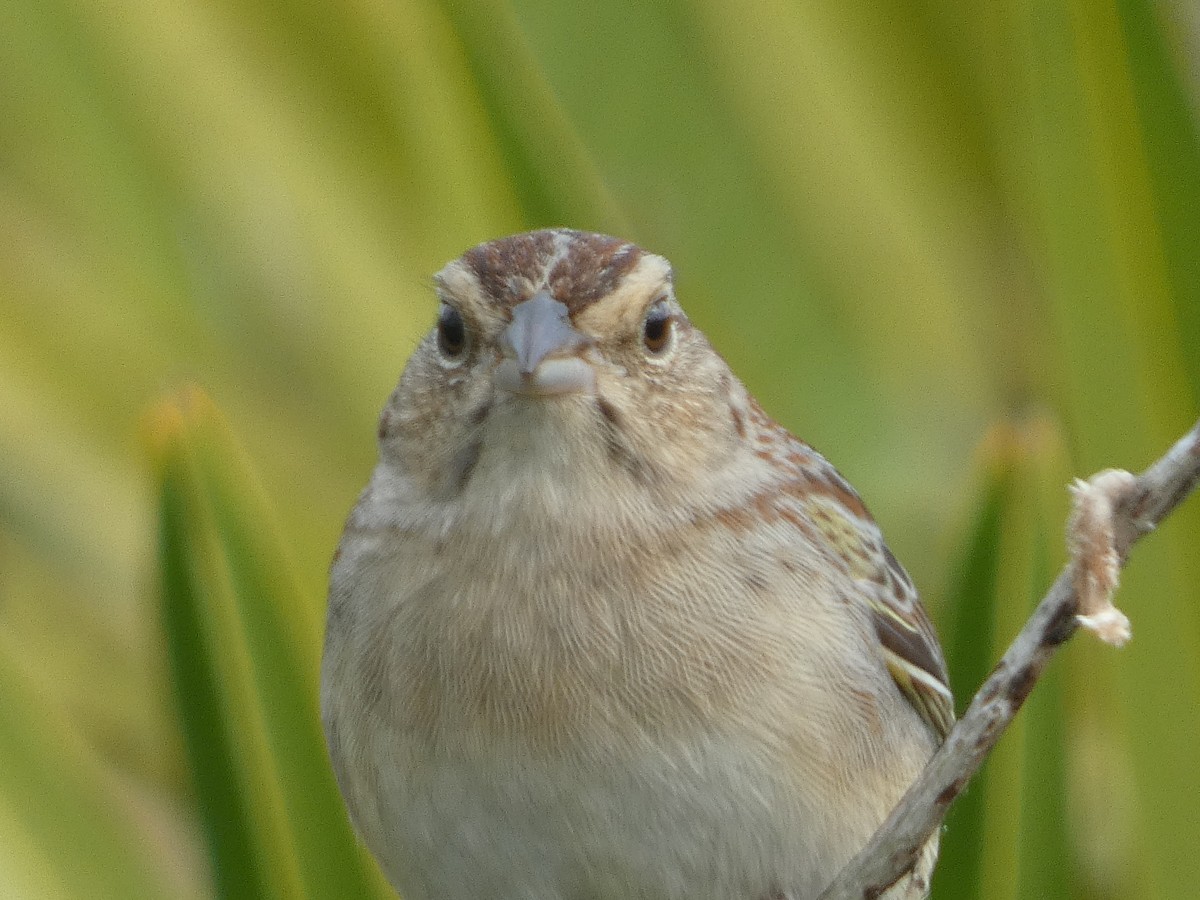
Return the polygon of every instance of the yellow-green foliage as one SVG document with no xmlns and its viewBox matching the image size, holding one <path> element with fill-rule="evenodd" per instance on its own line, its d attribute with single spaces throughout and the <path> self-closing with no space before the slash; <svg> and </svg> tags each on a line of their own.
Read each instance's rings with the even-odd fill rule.
<svg viewBox="0 0 1200 900">
<path fill-rule="evenodd" d="M 576 4 L 529 0 L 407 0 L 336 4 L 258 0 L 6 0 L 0 11 L 0 897 L 386 897 L 342 817 L 318 736 L 315 690 L 325 572 L 343 518 L 372 465 L 375 416 L 417 338 L 434 320 L 429 275 L 472 243 L 528 227 L 562 224 L 620 233 L 674 260 L 681 299 L 767 408 L 832 458 L 865 494 L 941 627 L 959 695 L 972 691 L 1060 564 L 1066 479 L 1109 465 L 1139 469 L 1195 421 L 1200 400 L 1200 180 L 1194 10 L 1183 0 L 958 3 L 621 0 Z M 1068 647 L 949 822 L 936 898 L 1170 898 L 1194 896 L 1200 872 L 1200 503 L 1193 501 L 1136 550 L 1118 600 L 1134 621 L 1135 641 L 1120 654 L 1083 637 Z"/>
</svg>

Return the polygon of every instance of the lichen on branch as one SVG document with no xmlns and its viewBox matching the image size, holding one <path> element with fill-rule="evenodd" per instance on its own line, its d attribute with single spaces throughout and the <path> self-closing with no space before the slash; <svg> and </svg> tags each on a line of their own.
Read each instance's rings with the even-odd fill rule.
<svg viewBox="0 0 1200 900">
<path fill-rule="evenodd" d="M 994 746 L 1036 684 L 1053 654 L 1081 626 L 1117 647 L 1125 644 L 1131 633 L 1128 620 L 1112 603 L 1120 568 L 1125 565 L 1132 545 L 1169 515 L 1200 483 L 1200 427 L 1200 422 L 1140 476 L 1112 468 L 1073 485 L 1074 509 L 1066 532 L 1071 558 L 916 782 L 865 847 L 822 894 L 820 900 L 874 900 L 909 870 L 923 845 Z"/>
</svg>

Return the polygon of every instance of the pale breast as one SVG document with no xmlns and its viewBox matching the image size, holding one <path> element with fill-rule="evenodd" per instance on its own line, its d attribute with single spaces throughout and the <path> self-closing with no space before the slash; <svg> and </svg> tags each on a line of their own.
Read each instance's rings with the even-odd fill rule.
<svg viewBox="0 0 1200 900">
<path fill-rule="evenodd" d="M 852 586 L 821 572 L 796 535 L 768 531 L 729 547 L 726 528 L 680 536 L 591 542 L 528 540 L 519 529 L 505 535 L 466 535 L 439 540 L 382 530 L 335 576 L 331 606 L 345 606 L 326 673 L 326 725 L 358 829 L 408 897 L 468 898 L 764 897 L 784 886 L 815 892 L 868 836 L 931 752 L 932 740 L 881 669 L 873 670 L 853 604 L 836 596 Z"/>
</svg>

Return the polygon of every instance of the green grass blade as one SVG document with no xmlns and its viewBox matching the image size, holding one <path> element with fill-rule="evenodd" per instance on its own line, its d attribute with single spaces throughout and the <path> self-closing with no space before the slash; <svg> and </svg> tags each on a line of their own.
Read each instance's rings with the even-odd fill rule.
<svg viewBox="0 0 1200 900">
<path fill-rule="evenodd" d="M 1076 874 L 1068 817 L 1067 748 L 1067 712 L 1062 659 L 1051 664 L 1020 712 L 1023 728 L 1022 766 L 1019 777 L 1020 815 L 1016 835 L 1015 897 L 1064 898 L 1072 896 L 1072 881 Z M 1025 531 L 1030 564 L 1024 574 L 1030 607 L 1040 601 L 1063 561 L 1062 539 L 1067 471 L 1060 431 L 1048 424 L 1031 432 L 1034 439 L 1024 478 L 1032 503 Z"/>
<path fill-rule="evenodd" d="M 477 91 L 491 123 L 494 136 L 508 168 L 525 223 L 528 227 L 570 225 L 602 231 L 622 231 L 624 219 L 570 122 L 558 104 L 505 0 L 443 0 L 442 7 L 460 39 Z"/>
<path fill-rule="evenodd" d="M 1189 102 L 1185 87 L 1177 73 L 1181 63 L 1170 58 L 1160 19 L 1169 15 L 1170 4 L 1153 4 L 1140 0 L 1120 0 L 1116 3 L 1123 39 L 1128 48 L 1133 100 L 1141 127 L 1148 138 L 1143 144 L 1158 228 L 1151 233 L 1161 241 L 1176 331 L 1173 336 L 1182 346 L 1182 358 L 1189 374 L 1193 403 L 1200 402 L 1200 253 L 1195 252 L 1200 243 L 1200 114 Z M 1165 329 L 1157 335 L 1161 339 L 1172 337 L 1172 331 Z"/>
<path fill-rule="evenodd" d="M 982 448 L 979 499 L 967 530 L 967 538 L 953 577 L 945 606 L 948 625 L 941 631 L 957 707 L 964 708 L 989 672 L 995 661 L 993 626 L 1002 566 L 1001 537 L 1006 510 L 1011 501 L 1018 438 L 1010 428 L 995 428 Z M 942 838 L 940 860 L 933 882 L 934 896 L 967 900 L 984 896 L 980 875 L 984 864 L 989 768 L 986 764 L 950 810 Z"/>
<path fill-rule="evenodd" d="M 163 624 L 167 638 L 171 667 L 197 799 L 212 858 L 215 889 L 220 897 L 260 897 L 279 896 L 267 888 L 272 876 L 263 857 L 268 855 L 254 832 L 252 805 L 258 802 L 254 792 L 244 790 L 239 778 L 238 743 L 222 691 L 222 673 L 213 636 L 206 634 L 205 609 L 214 606 L 214 574 L 205 571 L 208 553 L 202 550 L 196 521 L 198 514 L 191 463 L 182 453 L 165 458 L 161 474 L 160 513 L 160 562 L 163 591 Z"/>
<path fill-rule="evenodd" d="M 1057 516 L 1056 530 L 1064 515 L 1061 501 L 1065 479 L 1060 436 L 1056 424 L 1037 417 L 1019 426 L 995 428 L 983 447 L 981 499 L 969 529 L 967 546 L 950 596 L 952 625 L 946 632 L 946 648 L 960 705 L 967 704 L 1051 581 L 1056 537 L 1046 520 Z M 948 816 L 934 897 L 991 900 L 1067 896 L 1069 849 L 1067 845 L 1065 759 L 1061 677 L 1054 665 Z M 1057 855 L 1048 861 L 1030 840 L 1042 842 Z"/>
<path fill-rule="evenodd" d="M 1193 263 L 1180 264 L 1172 243 L 1191 240 L 1191 220 L 1200 202 L 1200 185 L 1187 175 L 1197 164 L 1194 138 L 1182 139 L 1168 152 L 1163 144 L 1179 136 L 1173 77 L 1153 86 L 1146 72 L 1170 73 L 1156 47 L 1138 35 L 1151 11 L 1073 3 L 1063 10 L 1041 5 L 1028 33 L 1039 63 L 1032 82 L 1034 126 L 1030 150 L 1042 230 L 1046 295 L 1058 343 L 1056 389 L 1071 426 L 1070 446 L 1077 475 L 1115 464 L 1134 469 L 1150 461 L 1195 420 L 1194 358 L 1176 312 L 1195 288 L 1178 291 Z M 1200 554 L 1196 554 L 1197 514 L 1189 503 L 1138 549 L 1124 573 L 1117 601 L 1132 620 L 1136 642 L 1117 659 L 1090 647 L 1082 650 L 1093 669 L 1074 705 L 1088 711 L 1087 727 L 1077 720 L 1072 745 L 1080 760 L 1072 779 L 1089 786 L 1078 793 L 1108 799 L 1103 825 L 1118 850 L 1087 861 L 1093 886 L 1116 884 L 1129 898 L 1187 896 L 1200 878 L 1195 805 L 1180 799 L 1200 795 L 1200 772 L 1194 764 L 1200 719 L 1177 712 L 1200 707 L 1200 633 L 1197 629 L 1196 585 L 1200 583 Z M 1179 198 L 1164 207 L 1161 195 L 1168 181 Z M 1181 204 L 1194 211 L 1183 217 L 1169 211 Z M 1169 695 L 1170 703 L 1146 702 Z"/>
<path fill-rule="evenodd" d="M 165 627 L 189 754 L 212 851 L 220 893 L 225 896 L 332 898 L 382 896 L 380 881 L 351 832 L 327 762 L 317 712 L 318 631 L 296 589 L 277 539 L 272 517 L 232 439 L 207 399 L 193 391 L 175 406 L 160 411 L 161 543 Z"/>
</svg>

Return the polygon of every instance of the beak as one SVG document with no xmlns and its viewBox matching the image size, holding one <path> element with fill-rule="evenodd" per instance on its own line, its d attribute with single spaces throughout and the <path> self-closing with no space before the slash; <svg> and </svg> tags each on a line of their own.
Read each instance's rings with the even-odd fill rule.
<svg viewBox="0 0 1200 900">
<path fill-rule="evenodd" d="M 586 392 L 594 388 L 594 373 L 591 366 L 578 356 L 578 352 L 590 344 L 590 340 L 570 323 L 568 308 L 545 291 L 540 292 L 512 308 L 512 322 L 501 335 L 500 344 L 504 357 L 496 371 L 497 386 L 514 393 L 544 395 Z"/>
<path fill-rule="evenodd" d="M 570 322 L 567 306 L 552 298 L 548 292 L 542 291 L 512 308 L 512 321 L 501 337 L 501 345 L 506 355 L 515 359 L 521 375 L 531 375 L 546 356 L 569 354 L 585 343 L 583 337 Z"/>
</svg>

